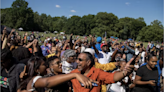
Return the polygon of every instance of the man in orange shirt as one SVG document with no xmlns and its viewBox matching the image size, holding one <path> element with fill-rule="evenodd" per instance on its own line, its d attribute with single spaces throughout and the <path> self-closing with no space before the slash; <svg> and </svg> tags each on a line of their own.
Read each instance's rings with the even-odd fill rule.
<svg viewBox="0 0 164 92">
<path fill-rule="evenodd" d="M 78 68 L 72 71 L 71 73 L 80 73 L 89 78 L 98 82 L 98 86 L 93 86 L 92 88 L 92 83 L 90 82 L 86 82 L 86 84 L 83 84 L 84 86 L 85 87 L 81 86 L 80 82 L 76 79 L 72 79 L 71 81 L 73 86 L 74 92 L 100 92 L 101 88 L 101 85 L 104 84 L 110 84 L 120 80 L 130 73 L 131 71 L 132 73 L 132 68 L 134 68 L 133 66 L 129 66 L 125 69 L 124 70 L 124 71 L 112 73 L 104 72 L 104 71 L 97 68 L 93 67 L 94 63 L 95 63 L 92 55 L 88 52 L 84 52 L 80 54 L 79 55 L 76 62 L 78 63 Z M 85 86 L 89 84 L 90 84 L 90 86 Z"/>
</svg>

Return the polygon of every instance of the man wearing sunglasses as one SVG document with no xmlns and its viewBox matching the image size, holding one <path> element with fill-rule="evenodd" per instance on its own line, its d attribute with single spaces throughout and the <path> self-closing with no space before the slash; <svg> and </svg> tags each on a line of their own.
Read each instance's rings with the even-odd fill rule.
<svg viewBox="0 0 164 92">
<path fill-rule="evenodd" d="M 131 69 L 135 67 L 133 66 L 127 66 L 124 70 L 124 71 L 112 73 L 105 72 L 102 70 L 98 69 L 92 66 L 95 64 L 93 56 L 88 52 L 84 52 L 80 54 L 79 55 L 76 62 L 77 62 L 78 66 L 77 69 L 74 70 L 70 73 L 78 73 L 82 74 L 87 77 L 93 80 L 94 80 L 98 81 L 97 85 L 92 85 L 95 84 L 95 83 L 88 82 L 87 84 L 83 84 L 83 85 L 76 79 L 72 79 L 71 81 L 73 86 L 74 92 L 100 92 L 101 88 L 101 85 L 104 84 L 110 84 L 116 82 L 120 80 L 131 73 L 133 69 Z M 87 86 L 85 85 L 89 84 L 91 85 Z"/>
</svg>

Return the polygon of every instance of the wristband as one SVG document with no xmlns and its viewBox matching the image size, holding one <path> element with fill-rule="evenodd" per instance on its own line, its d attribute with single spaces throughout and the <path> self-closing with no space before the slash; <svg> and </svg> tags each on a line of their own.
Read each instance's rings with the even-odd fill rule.
<svg viewBox="0 0 164 92">
<path fill-rule="evenodd" d="M 123 71 L 123 75 L 125 78 L 126 74 L 125 76 L 125 71 Z"/>
</svg>

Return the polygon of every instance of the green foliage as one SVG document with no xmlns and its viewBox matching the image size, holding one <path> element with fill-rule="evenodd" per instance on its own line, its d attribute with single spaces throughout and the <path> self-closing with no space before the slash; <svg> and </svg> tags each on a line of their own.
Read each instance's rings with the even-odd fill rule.
<svg viewBox="0 0 164 92">
<path fill-rule="evenodd" d="M 151 25 L 145 27 L 141 29 L 137 38 L 137 40 L 149 42 L 147 41 L 158 41 L 162 42 L 163 40 L 163 29 L 161 27 L 162 25 L 151 24 Z M 157 20 L 153 21 L 154 22 Z"/>
<path fill-rule="evenodd" d="M 152 41 L 150 40 L 157 41 L 162 41 L 163 35 L 163 26 L 161 22 L 157 20 L 154 20 L 154 21 L 150 23 L 152 24 L 147 26 L 144 20 L 144 18 L 140 17 L 136 19 L 134 18 L 127 17 L 121 18 L 119 19 L 116 15 L 112 14 L 114 13 L 100 12 L 95 15 L 90 14 L 82 16 L 83 17 L 77 16 L 73 16 L 69 18 L 65 17 L 66 16 L 57 17 L 53 17 L 49 15 L 43 14 L 45 13 L 40 14 L 37 12 L 33 12 L 33 11 L 29 6 L 28 8 L 28 4 L 29 3 L 24 0 L 18 0 L 14 1 L 10 8 L 2 9 L 1 10 L 1 21 L 2 25 L 5 25 L 9 27 L 19 29 L 17 28 L 21 27 L 26 31 L 52 31 L 50 32 L 56 31 L 60 32 L 64 30 L 66 34 L 70 34 L 72 33 L 75 35 L 82 35 L 80 36 L 93 34 L 99 36 L 103 36 L 106 31 L 108 37 L 112 36 L 119 37 L 119 38 L 124 40 L 129 38 L 133 38 L 134 40 L 147 41 Z"/>
</svg>

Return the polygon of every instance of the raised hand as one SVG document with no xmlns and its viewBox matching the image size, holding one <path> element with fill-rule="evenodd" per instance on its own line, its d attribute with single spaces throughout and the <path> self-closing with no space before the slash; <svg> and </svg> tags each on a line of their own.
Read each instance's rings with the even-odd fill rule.
<svg viewBox="0 0 164 92">
<path fill-rule="evenodd" d="M 6 28 L 6 26 L 3 31 L 3 34 L 6 34 L 7 33 Z"/>
<path fill-rule="evenodd" d="M 89 37 L 92 37 L 92 35 L 89 35 Z"/>
<path fill-rule="evenodd" d="M 13 29 L 12 28 L 11 33 L 15 32 L 15 29 Z"/>
<path fill-rule="evenodd" d="M 36 47 L 38 40 L 36 39 L 34 39 L 33 43 L 33 47 Z"/>
<path fill-rule="evenodd" d="M 59 46 L 57 46 L 57 51 L 60 52 L 61 52 L 61 50 Z"/>
</svg>

